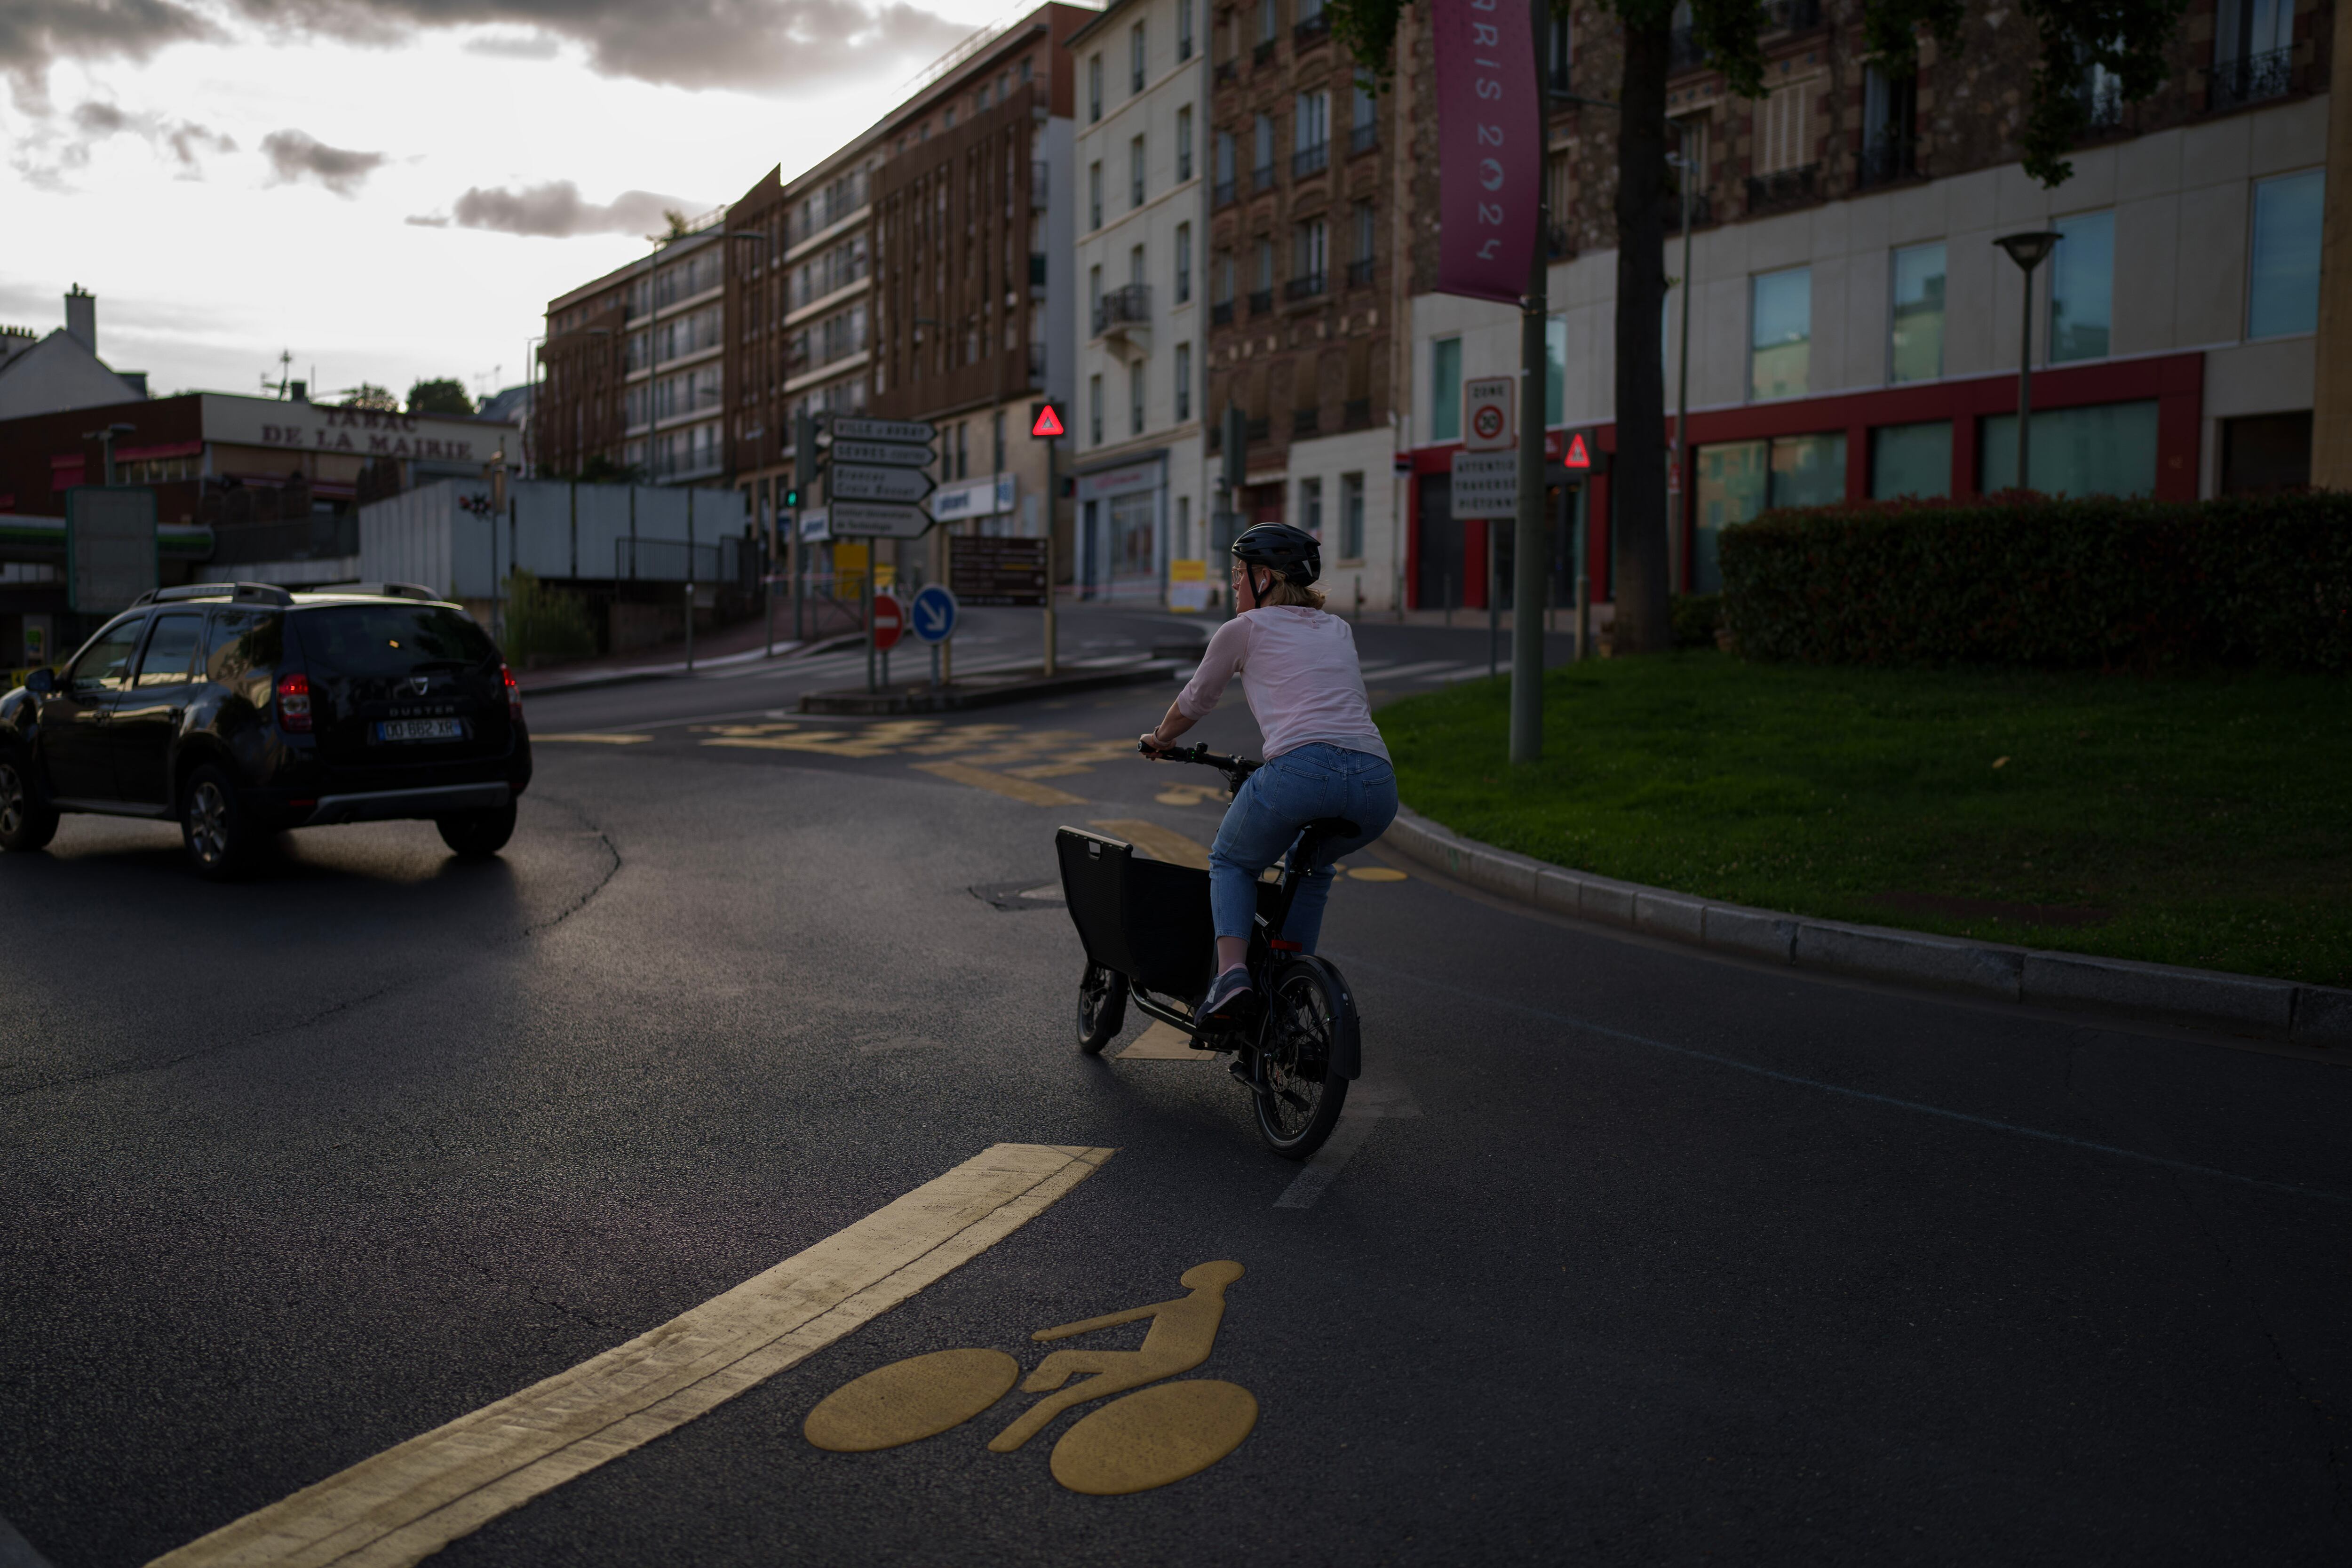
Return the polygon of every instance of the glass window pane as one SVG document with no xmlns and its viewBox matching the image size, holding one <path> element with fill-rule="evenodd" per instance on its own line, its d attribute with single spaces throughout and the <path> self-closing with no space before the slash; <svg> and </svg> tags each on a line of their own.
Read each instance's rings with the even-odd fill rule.
<svg viewBox="0 0 2352 1568">
<path fill-rule="evenodd" d="M 1461 342 L 1457 338 L 1433 342 L 1431 378 L 1432 439 L 1441 441 L 1460 439 L 1461 418 Z"/>
<path fill-rule="evenodd" d="M 1564 318 L 1551 317 L 1546 321 L 1546 402 L 1545 423 L 1548 427 L 1561 425 L 1565 418 L 1565 388 L 1568 327 Z"/>
<path fill-rule="evenodd" d="M 1874 500 L 1891 500 L 1904 497 L 1941 498 L 1950 493 L 1952 426 L 1948 421 L 1882 427 L 1871 431 L 1871 497 Z"/>
<path fill-rule="evenodd" d="M 2043 494 L 2140 496 L 2152 493 L 2157 469 L 2158 403 L 2149 401 L 2033 413 L 2030 488 Z M 1986 416 L 1981 425 L 1980 489 L 1989 492 L 2014 487 L 2016 471 L 2016 416 Z"/>
<path fill-rule="evenodd" d="M 1718 592 L 1722 586 L 1717 547 L 1722 529 L 1754 518 L 1764 509 L 1767 488 L 1769 443 L 1759 440 L 1698 447 L 1696 450 L 1696 471 L 1694 577 L 1696 592 Z"/>
<path fill-rule="evenodd" d="M 1843 433 L 1775 438 L 1771 443 L 1769 501 L 1772 507 L 1804 507 L 1837 504 L 1845 498 L 1846 437 Z"/>
<path fill-rule="evenodd" d="M 2257 183 L 2254 188 L 2252 249 L 2247 332 L 2253 338 L 2315 332 L 2317 316 L 2324 172 L 2313 171 Z"/>
<path fill-rule="evenodd" d="M 1801 268 L 1751 278 L 1751 398 L 1761 399 L 1804 395 L 1808 389 L 1811 300 L 1810 268 Z"/>
<path fill-rule="evenodd" d="M 1894 257 L 1891 379 L 1896 383 L 1931 379 L 1941 376 L 1945 300 L 1946 247 L 1940 243 L 1896 250 Z"/>
<path fill-rule="evenodd" d="M 204 625 L 203 616 L 195 615 L 171 615 L 160 618 L 142 654 L 136 685 L 142 687 L 167 687 L 182 684 L 190 678 Z"/>
<path fill-rule="evenodd" d="M 2113 214 L 2103 212 L 2060 219 L 2052 226 L 2063 237 L 2050 261 L 2052 296 L 2048 356 L 2052 363 L 2107 356 L 2112 325 Z"/>
</svg>

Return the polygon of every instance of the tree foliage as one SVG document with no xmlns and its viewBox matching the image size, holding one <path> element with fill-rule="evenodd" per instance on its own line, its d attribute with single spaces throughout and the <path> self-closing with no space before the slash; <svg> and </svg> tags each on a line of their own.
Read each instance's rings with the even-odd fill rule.
<svg viewBox="0 0 2352 1568">
<path fill-rule="evenodd" d="M 453 378 L 428 379 L 413 383 L 407 397 L 407 412 L 412 415 L 471 415 L 476 411 L 473 400 L 460 381 Z"/>
<path fill-rule="evenodd" d="M 363 382 L 347 396 L 342 406 L 379 412 L 399 412 L 400 401 L 388 389 L 374 384 Z"/>
</svg>

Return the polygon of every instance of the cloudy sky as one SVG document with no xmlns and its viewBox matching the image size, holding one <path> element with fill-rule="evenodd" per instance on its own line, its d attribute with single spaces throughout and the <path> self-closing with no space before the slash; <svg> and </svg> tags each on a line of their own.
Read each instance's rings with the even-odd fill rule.
<svg viewBox="0 0 2352 1568">
<path fill-rule="evenodd" d="M 256 391 L 283 349 L 320 392 L 451 374 L 478 391 L 526 380 L 527 347 L 550 297 L 643 254 L 665 206 L 698 214 L 738 196 L 779 162 L 787 179 L 878 116 L 916 72 L 976 27 L 1010 13 L 1003 0 L 18 0 L 0 3 L 0 321 L 47 331 L 62 323 L 62 294 L 75 282 L 98 296 L 100 355 L 118 369 L 149 371 L 152 391 Z"/>
</svg>

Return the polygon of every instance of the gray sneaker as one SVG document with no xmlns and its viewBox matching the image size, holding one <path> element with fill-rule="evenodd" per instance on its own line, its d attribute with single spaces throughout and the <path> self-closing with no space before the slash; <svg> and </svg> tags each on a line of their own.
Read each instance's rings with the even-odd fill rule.
<svg viewBox="0 0 2352 1568">
<path fill-rule="evenodd" d="M 1213 983 L 1195 1015 L 1201 1018 L 1234 1021 L 1255 1015 L 1257 1001 L 1246 968 L 1236 966 L 1219 974 Z"/>
</svg>

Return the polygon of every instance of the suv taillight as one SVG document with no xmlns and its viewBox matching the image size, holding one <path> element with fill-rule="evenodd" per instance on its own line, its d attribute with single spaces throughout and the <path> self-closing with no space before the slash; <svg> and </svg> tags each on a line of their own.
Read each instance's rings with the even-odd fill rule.
<svg viewBox="0 0 2352 1568">
<path fill-rule="evenodd" d="M 293 733 L 307 733 L 312 731 L 312 712 L 310 683 L 306 673 L 289 672 L 280 677 L 275 688 L 278 724 L 283 731 Z"/>
<path fill-rule="evenodd" d="M 501 676 L 509 704 L 510 722 L 517 724 L 522 723 L 523 710 L 517 681 L 509 666 L 501 665 Z"/>
</svg>

